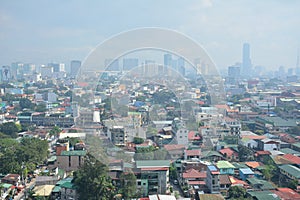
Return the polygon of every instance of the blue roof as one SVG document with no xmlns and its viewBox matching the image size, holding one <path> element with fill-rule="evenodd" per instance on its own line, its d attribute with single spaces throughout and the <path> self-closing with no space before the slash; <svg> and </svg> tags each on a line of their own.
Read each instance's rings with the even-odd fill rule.
<svg viewBox="0 0 300 200">
<path fill-rule="evenodd" d="M 249 168 L 243 168 L 239 169 L 243 174 L 254 174 L 254 172 Z"/>
<path fill-rule="evenodd" d="M 207 166 L 210 171 L 218 171 L 216 167 L 213 165 L 209 165 L 211 166 Z"/>
</svg>

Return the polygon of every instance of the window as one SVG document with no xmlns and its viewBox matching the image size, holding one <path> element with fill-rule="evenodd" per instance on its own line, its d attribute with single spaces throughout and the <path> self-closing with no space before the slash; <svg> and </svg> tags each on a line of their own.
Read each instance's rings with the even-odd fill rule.
<svg viewBox="0 0 300 200">
<path fill-rule="evenodd" d="M 139 185 L 141 185 L 141 182 L 139 181 L 136 183 Z"/>
</svg>

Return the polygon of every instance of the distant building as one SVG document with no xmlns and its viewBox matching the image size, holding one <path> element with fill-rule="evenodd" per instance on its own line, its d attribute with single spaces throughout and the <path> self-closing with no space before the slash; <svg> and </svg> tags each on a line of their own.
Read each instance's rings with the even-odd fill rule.
<svg viewBox="0 0 300 200">
<path fill-rule="evenodd" d="M 243 44 L 242 61 L 242 75 L 247 76 L 251 75 L 252 69 L 252 65 L 250 57 L 250 45 L 249 43 L 245 43 Z"/>
<path fill-rule="evenodd" d="M 70 171 L 77 170 L 81 165 L 82 167 L 84 160 L 85 155 L 86 157 L 86 151 L 79 150 L 75 150 L 73 151 L 62 151 L 60 155 L 57 155 L 57 161 L 56 163 L 57 167 L 66 171 Z"/>
<path fill-rule="evenodd" d="M 123 70 L 125 71 L 129 71 L 138 66 L 139 64 L 139 62 L 137 58 L 124 58 L 123 61 Z"/>
<path fill-rule="evenodd" d="M 207 173 L 206 184 L 210 193 L 219 193 L 220 189 L 220 185 L 219 181 L 220 179 L 219 177 L 220 173 L 216 166 L 212 165 L 208 165 L 210 166 L 207 166 Z"/>
<path fill-rule="evenodd" d="M 108 71 L 118 71 L 120 70 L 119 65 L 119 60 L 117 59 L 112 60 L 114 59 L 105 59 L 105 64 L 104 62 L 105 66 L 105 69 Z"/>
<path fill-rule="evenodd" d="M 70 76 L 75 78 L 77 75 L 80 69 L 81 65 L 81 61 L 76 60 L 72 60 L 70 66 Z"/>
</svg>

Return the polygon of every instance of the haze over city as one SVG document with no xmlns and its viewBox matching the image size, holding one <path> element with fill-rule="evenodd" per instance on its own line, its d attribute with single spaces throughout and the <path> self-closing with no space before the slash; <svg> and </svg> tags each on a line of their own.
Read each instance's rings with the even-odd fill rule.
<svg viewBox="0 0 300 200">
<path fill-rule="evenodd" d="M 220 69 L 224 69 L 242 59 L 242 47 L 244 42 L 248 42 L 251 46 L 251 58 L 253 65 L 261 65 L 269 69 L 277 69 L 281 65 L 287 68 L 296 66 L 297 52 L 299 45 L 300 25 L 299 1 L 215 1 L 211 0 L 191 1 L 140 1 L 136 0 L 124 1 L 91 1 L 87 2 L 81 1 L 29 1 L 0 1 L 0 61 L 1 66 L 10 64 L 18 61 L 28 63 L 43 64 L 51 62 L 68 62 L 73 59 L 83 60 L 89 53 L 93 49 L 100 43 L 111 36 L 127 30 L 144 27 L 161 27 L 176 30 L 183 33 L 192 38 L 203 46 Z"/>
</svg>

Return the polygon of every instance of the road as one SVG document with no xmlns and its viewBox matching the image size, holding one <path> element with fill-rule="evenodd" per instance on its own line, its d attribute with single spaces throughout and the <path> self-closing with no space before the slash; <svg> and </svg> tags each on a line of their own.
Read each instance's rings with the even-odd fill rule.
<svg viewBox="0 0 300 200">
<path fill-rule="evenodd" d="M 30 189 L 34 184 L 35 186 L 35 178 L 33 178 L 30 183 L 26 184 L 26 186 L 18 195 L 14 197 L 14 200 L 20 200 L 25 199 L 25 193 L 24 193 L 26 189 L 27 192 L 27 196 L 28 194 L 29 187 Z"/>
</svg>

